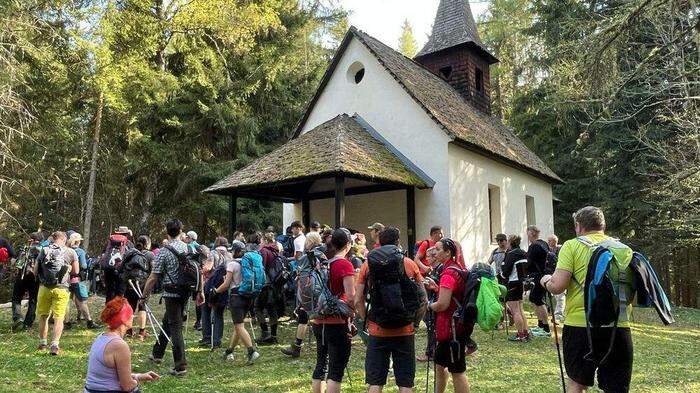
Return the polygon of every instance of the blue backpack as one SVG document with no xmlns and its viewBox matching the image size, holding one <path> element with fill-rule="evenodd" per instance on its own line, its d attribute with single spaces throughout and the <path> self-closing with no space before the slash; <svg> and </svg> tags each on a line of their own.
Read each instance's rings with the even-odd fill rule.
<svg viewBox="0 0 700 393">
<path fill-rule="evenodd" d="M 258 295 L 265 284 L 266 284 L 267 280 L 262 257 L 258 252 L 248 252 L 240 259 L 242 280 L 238 288 L 238 294 L 244 296 L 248 296 L 252 297 Z"/>
<path fill-rule="evenodd" d="M 227 273 L 226 268 L 226 263 L 223 263 L 216 267 L 211 276 L 205 284 L 204 289 L 206 303 L 212 306 L 224 306 L 228 303 L 229 297 L 229 292 L 228 290 L 222 293 L 216 294 L 212 294 L 212 289 L 218 288 L 224 281 Z"/>
</svg>

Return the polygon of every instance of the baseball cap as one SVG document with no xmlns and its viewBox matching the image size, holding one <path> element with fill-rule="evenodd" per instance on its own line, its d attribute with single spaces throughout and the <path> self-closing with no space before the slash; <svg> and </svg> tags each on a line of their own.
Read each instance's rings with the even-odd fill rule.
<svg viewBox="0 0 700 393">
<path fill-rule="evenodd" d="M 195 241 L 197 240 L 198 236 L 196 232 L 194 231 L 188 231 L 186 234 L 186 236 Z"/>
<path fill-rule="evenodd" d="M 385 229 L 385 226 L 382 224 L 378 222 L 375 222 L 375 223 L 368 227 L 368 229 L 372 229 L 374 230 L 381 231 Z"/>
<path fill-rule="evenodd" d="M 231 251 L 234 252 L 244 250 L 246 246 L 245 245 L 243 242 L 236 240 L 234 240 L 231 244 Z"/>
</svg>

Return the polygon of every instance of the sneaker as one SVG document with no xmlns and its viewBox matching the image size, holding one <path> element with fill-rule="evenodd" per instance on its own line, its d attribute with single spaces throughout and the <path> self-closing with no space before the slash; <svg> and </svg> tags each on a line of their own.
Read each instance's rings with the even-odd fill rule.
<svg viewBox="0 0 700 393">
<path fill-rule="evenodd" d="M 92 320 L 90 320 L 86 322 L 86 327 L 89 329 L 100 329 L 101 327 L 100 325 L 96 323 Z"/>
<path fill-rule="evenodd" d="M 508 341 L 513 342 L 519 342 L 523 341 L 523 337 L 521 335 L 517 334 L 508 337 Z"/>
<path fill-rule="evenodd" d="M 148 358 L 152 363 L 157 364 L 161 364 L 162 362 L 162 358 L 157 358 L 153 355 L 152 354 L 148 356 Z"/>
<path fill-rule="evenodd" d="M 254 364 L 255 360 L 257 360 L 260 356 L 260 355 L 256 350 L 248 355 L 248 359 L 246 365 L 249 366 Z"/>
<path fill-rule="evenodd" d="M 232 349 L 228 348 L 227 348 L 224 353 L 223 356 L 224 360 L 230 361 L 234 361 L 234 355 Z"/>
<path fill-rule="evenodd" d="M 186 375 L 187 371 L 186 369 L 178 370 L 175 368 L 171 368 L 169 372 L 170 375 L 177 377 L 183 377 Z"/>
<path fill-rule="evenodd" d="M 537 332 L 541 332 L 544 330 L 541 327 L 537 326 L 529 329 L 530 334 L 533 334 Z"/>
<path fill-rule="evenodd" d="M 300 356 L 301 350 L 301 346 L 297 345 L 293 343 L 287 348 L 282 348 L 281 351 L 284 355 L 290 356 L 294 358 L 298 358 Z"/>
<path fill-rule="evenodd" d="M 46 344 L 39 344 L 37 348 L 38 351 L 42 351 L 47 349 L 48 347 L 48 345 Z"/>
<path fill-rule="evenodd" d="M 15 321 L 14 321 L 12 326 L 12 330 L 14 331 L 19 329 L 24 323 L 24 321 L 23 319 L 19 319 Z"/>
<path fill-rule="evenodd" d="M 278 342 L 276 337 L 269 335 L 271 336 L 266 336 L 261 338 L 256 341 L 259 345 L 270 345 L 277 344 Z"/>
<path fill-rule="evenodd" d="M 133 329 L 128 329 L 125 334 L 125 338 L 126 337 L 130 338 L 133 337 L 134 333 L 133 334 Z"/>
<path fill-rule="evenodd" d="M 468 339 L 467 343 L 466 344 L 466 355 L 468 356 L 472 354 L 477 351 L 478 347 L 477 343 L 471 339 Z"/>
<path fill-rule="evenodd" d="M 531 334 L 535 337 L 544 337 L 548 338 L 551 337 L 551 332 L 547 332 L 543 330 L 539 330 L 541 331 L 536 331 Z"/>
<path fill-rule="evenodd" d="M 50 350 L 50 355 L 55 356 L 59 355 L 60 353 L 60 349 L 58 345 L 51 345 Z"/>
<path fill-rule="evenodd" d="M 73 322 L 67 321 L 65 321 L 64 324 L 64 330 L 68 330 L 72 329 L 73 325 Z"/>
</svg>

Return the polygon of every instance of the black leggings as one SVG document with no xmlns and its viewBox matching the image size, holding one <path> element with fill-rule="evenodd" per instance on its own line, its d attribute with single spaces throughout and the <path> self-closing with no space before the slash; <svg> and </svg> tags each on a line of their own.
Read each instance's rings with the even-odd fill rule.
<svg viewBox="0 0 700 393">
<path fill-rule="evenodd" d="M 307 324 L 309 323 L 309 319 L 308 314 L 305 310 L 301 308 L 297 308 L 297 320 L 298 324 Z"/>
<path fill-rule="evenodd" d="M 344 372 L 349 360 L 351 352 L 351 344 L 347 324 L 313 324 L 313 330 L 317 344 L 317 352 L 316 365 L 312 375 L 313 380 L 324 380 L 328 379 L 336 382 L 341 383 L 343 378 Z"/>
</svg>

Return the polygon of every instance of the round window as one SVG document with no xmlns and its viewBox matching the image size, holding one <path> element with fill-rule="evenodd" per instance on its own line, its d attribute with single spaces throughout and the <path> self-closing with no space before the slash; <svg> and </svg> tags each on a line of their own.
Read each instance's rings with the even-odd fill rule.
<svg viewBox="0 0 700 393">
<path fill-rule="evenodd" d="M 349 83 L 358 84 L 362 81 L 365 75 L 365 69 L 364 65 L 360 62 L 356 61 L 348 67 L 347 75 L 347 79 Z"/>
</svg>

